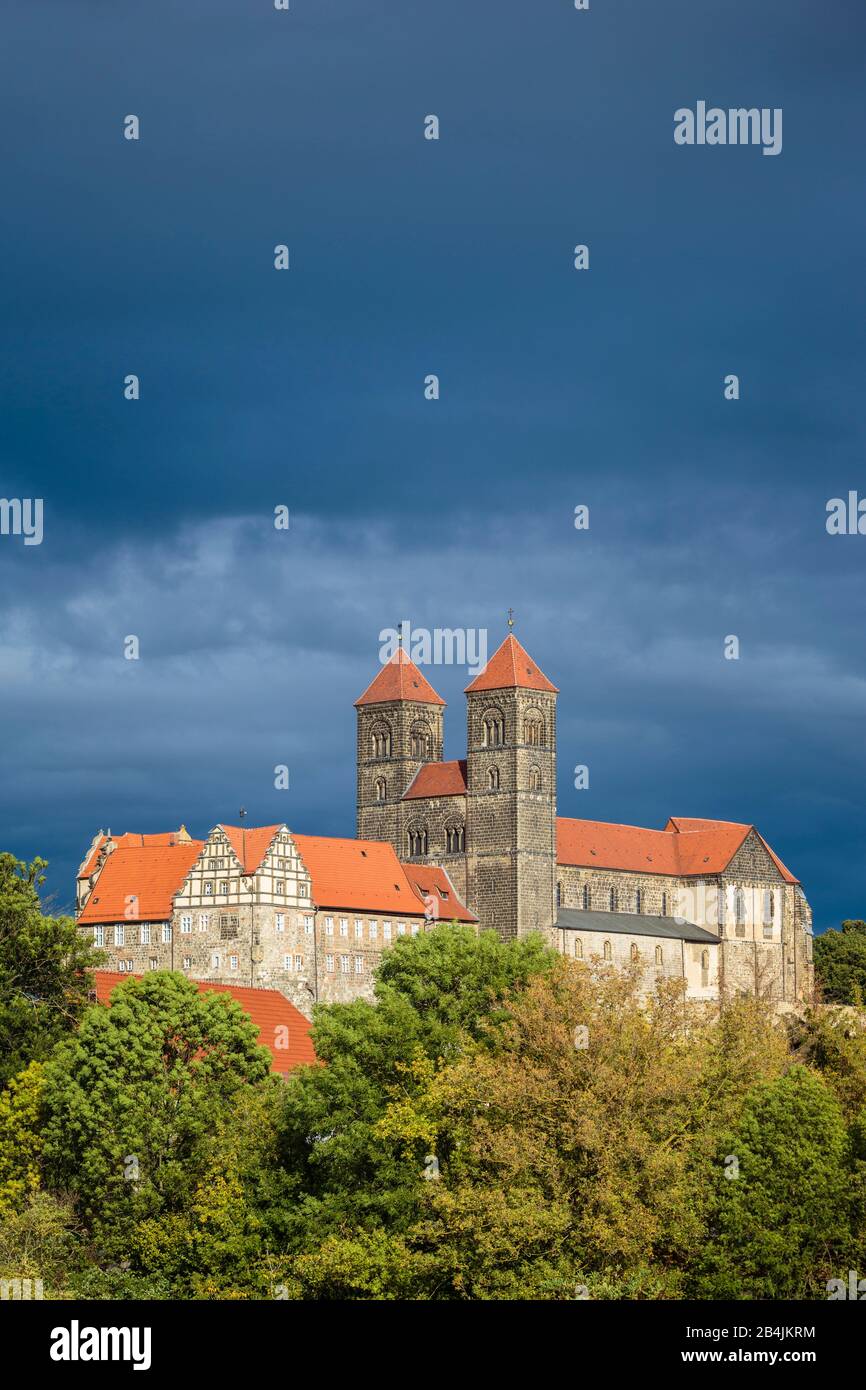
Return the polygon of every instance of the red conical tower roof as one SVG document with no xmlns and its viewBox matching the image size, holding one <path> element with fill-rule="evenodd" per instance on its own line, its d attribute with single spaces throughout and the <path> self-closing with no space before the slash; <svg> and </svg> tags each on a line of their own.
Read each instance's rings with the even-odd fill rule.
<svg viewBox="0 0 866 1390">
<path fill-rule="evenodd" d="M 356 707 L 369 704 L 392 702 L 401 700 L 445 706 L 446 702 L 439 696 L 401 646 L 380 670 L 374 679 L 355 703 Z"/>
<path fill-rule="evenodd" d="M 510 632 L 484 669 L 466 688 L 465 693 L 506 688 L 521 688 L 558 693 L 558 689 L 548 679 Z"/>
</svg>

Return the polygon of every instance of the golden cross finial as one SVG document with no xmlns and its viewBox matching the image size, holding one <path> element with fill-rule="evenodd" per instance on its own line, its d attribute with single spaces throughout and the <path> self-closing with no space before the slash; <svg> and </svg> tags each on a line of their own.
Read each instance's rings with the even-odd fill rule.
<svg viewBox="0 0 866 1390">
<path fill-rule="evenodd" d="M 509 630 L 513 629 L 514 623 L 513 612 L 513 608 L 508 608 L 508 626 Z"/>
</svg>

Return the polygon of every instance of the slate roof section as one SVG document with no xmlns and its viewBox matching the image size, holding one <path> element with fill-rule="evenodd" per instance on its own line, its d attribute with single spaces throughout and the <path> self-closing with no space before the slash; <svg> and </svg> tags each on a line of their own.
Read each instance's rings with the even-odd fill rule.
<svg viewBox="0 0 866 1390">
<path fill-rule="evenodd" d="M 681 940 L 704 944 L 718 944 L 719 936 L 695 924 L 680 922 L 673 918 L 633 913 L 608 912 L 576 909 L 560 908 L 557 913 L 556 927 L 565 930 L 581 930 L 609 934 L 622 934 Z"/>
</svg>

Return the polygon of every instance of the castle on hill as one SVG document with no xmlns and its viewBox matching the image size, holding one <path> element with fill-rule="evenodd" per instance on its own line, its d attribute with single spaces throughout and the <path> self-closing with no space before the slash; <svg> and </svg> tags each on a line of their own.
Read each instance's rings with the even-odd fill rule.
<svg viewBox="0 0 866 1390">
<path fill-rule="evenodd" d="M 297 835 L 282 824 L 256 828 L 216 825 L 205 840 L 194 840 L 185 829 L 162 835 L 96 835 L 78 873 L 78 926 L 109 952 L 112 968 L 132 973 L 161 968 L 180 969 L 195 979 L 279 989 L 308 1016 L 314 1003 L 372 996 L 372 976 L 382 952 L 399 936 L 421 932 L 438 920 L 467 922 L 495 929 L 505 940 L 537 932 L 568 957 L 637 967 L 647 993 L 660 978 L 683 979 L 688 997 L 712 1001 L 744 991 L 793 1006 L 810 999 L 813 988 L 811 912 L 800 884 L 752 824 L 673 817 L 659 830 L 556 816 L 556 705 L 558 690 L 510 633 L 466 691 L 466 759 L 443 761 L 445 702 L 401 647 L 354 704 L 357 712 L 357 839 Z"/>
</svg>

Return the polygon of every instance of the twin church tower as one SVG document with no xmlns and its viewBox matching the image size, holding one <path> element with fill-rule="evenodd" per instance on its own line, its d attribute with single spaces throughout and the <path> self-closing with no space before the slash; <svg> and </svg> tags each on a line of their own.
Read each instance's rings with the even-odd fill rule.
<svg viewBox="0 0 866 1390">
<path fill-rule="evenodd" d="M 494 927 L 505 940 L 541 930 L 550 940 L 556 916 L 556 701 L 558 691 L 510 632 L 482 672 L 467 687 L 467 758 L 443 762 L 444 702 L 401 646 L 355 703 L 357 711 L 357 837 L 391 843 L 401 861 L 441 864 L 447 871 L 458 895 L 486 927 Z"/>
</svg>

